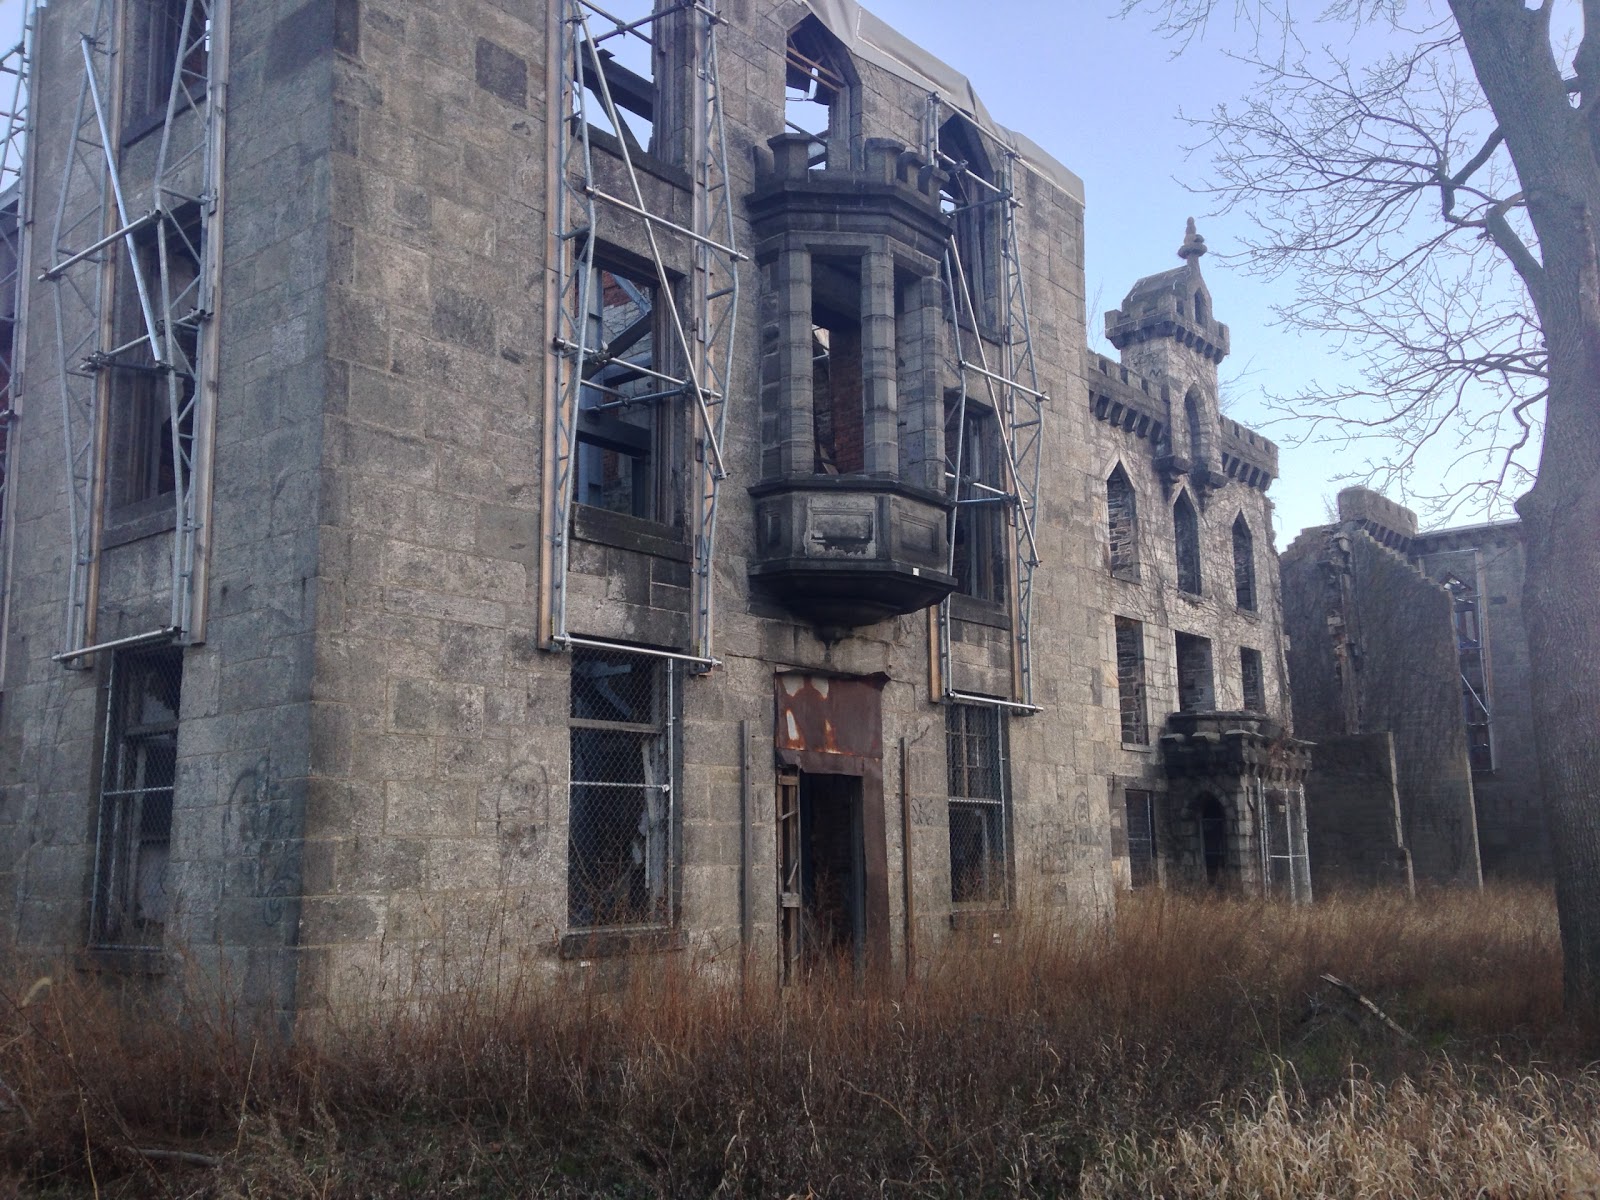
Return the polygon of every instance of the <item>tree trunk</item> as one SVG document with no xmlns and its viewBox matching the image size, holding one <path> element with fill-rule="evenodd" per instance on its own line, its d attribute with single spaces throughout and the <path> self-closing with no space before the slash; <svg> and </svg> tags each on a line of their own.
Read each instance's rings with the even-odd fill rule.
<svg viewBox="0 0 1600 1200">
<path fill-rule="evenodd" d="M 1568 1003 L 1572 1011 L 1600 1012 L 1600 170 L 1588 129 L 1595 98 L 1586 91 L 1582 113 L 1569 103 L 1542 18 L 1519 0 L 1450 0 L 1463 41 L 1518 172 L 1538 241 L 1538 263 L 1518 262 L 1541 322 L 1548 351 L 1549 385 L 1540 463 L 1535 488 L 1518 502 L 1526 537 L 1525 611 L 1532 662 L 1532 704 L 1555 871 Z"/>
</svg>

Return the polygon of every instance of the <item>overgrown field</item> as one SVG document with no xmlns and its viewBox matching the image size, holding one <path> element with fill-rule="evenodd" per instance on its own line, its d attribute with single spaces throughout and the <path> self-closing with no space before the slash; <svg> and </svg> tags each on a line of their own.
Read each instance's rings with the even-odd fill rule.
<svg viewBox="0 0 1600 1200">
<path fill-rule="evenodd" d="M 285 1044 L 194 1016 L 180 1027 L 115 1004 L 73 972 L 13 979 L 0 1002 L 0 1196 L 881 1196 L 1568 1196 L 1600 1194 L 1600 1082 L 1594 1033 L 1560 1016 L 1559 950 L 1551 898 L 1537 890 L 1330 899 L 1305 910 L 1237 899 L 1153 894 L 1125 898 L 1112 927 L 1073 931 L 1033 922 L 945 954 L 916 986 L 859 987 L 845 975 L 777 993 L 710 982 L 679 961 L 639 965 L 622 991 L 542 984 L 503 1001 L 479 992 L 432 997 L 426 1004 L 329 1016 L 316 1033 Z"/>
</svg>

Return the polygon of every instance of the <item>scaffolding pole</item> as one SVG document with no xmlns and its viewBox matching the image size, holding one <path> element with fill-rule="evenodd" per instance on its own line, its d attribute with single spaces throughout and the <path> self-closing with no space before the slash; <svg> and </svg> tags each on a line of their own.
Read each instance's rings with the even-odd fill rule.
<svg viewBox="0 0 1600 1200">
<path fill-rule="evenodd" d="M 669 386 L 631 403 L 662 402 L 673 415 L 685 407 L 691 414 L 689 526 L 692 542 L 690 659 L 702 673 L 715 665 L 713 627 L 715 540 L 720 486 L 728 474 L 724 456 L 726 402 L 739 295 L 735 228 L 717 58 L 719 18 L 712 0 L 663 5 L 641 20 L 625 21 L 587 0 L 558 0 L 553 63 L 562 91 L 552 146 L 552 286 L 548 293 L 552 362 L 546 377 L 545 487 L 540 582 L 541 645 L 554 651 L 570 647 L 568 592 L 572 530 L 580 447 L 578 429 L 585 391 L 608 392 L 587 376 L 613 358 L 605 329 L 591 330 L 596 244 L 611 230 L 625 230 L 645 240 L 656 289 L 654 320 L 682 364 L 680 373 L 640 368 L 641 373 Z M 643 191 L 631 141 L 597 46 L 608 38 L 633 37 L 655 48 L 656 36 L 667 18 L 688 23 L 692 77 L 686 128 L 691 182 L 691 227 L 682 227 L 651 211 Z M 591 127 L 597 114 L 617 133 L 612 150 L 619 155 L 627 193 L 617 196 L 598 187 Z M 689 240 L 692 256 L 686 285 L 677 286 L 663 256 L 658 233 L 664 230 Z M 591 18 L 611 26 L 596 37 Z"/>
<path fill-rule="evenodd" d="M 149 185 L 130 194 L 120 166 L 125 114 L 114 0 L 97 0 L 89 28 L 78 34 L 83 76 L 66 150 L 46 268 L 38 278 L 54 285 L 55 342 L 69 499 L 69 576 L 63 650 L 56 659 L 70 665 L 86 665 L 95 634 L 100 532 L 107 491 L 107 448 L 114 408 L 131 404 L 127 380 L 155 375 L 168 426 L 174 531 L 170 568 L 170 625 L 185 644 L 204 641 L 216 391 L 217 303 L 220 281 L 222 167 L 229 39 L 228 0 L 184 0 L 159 122 L 142 138 L 157 139 Z M 137 320 L 117 312 L 119 284 L 130 284 Z"/>
<path fill-rule="evenodd" d="M 4 336 L 0 336 L 0 690 L 5 686 L 15 523 L 13 511 L 16 500 L 10 481 L 11 445 L 19 412 L 25 356 L 25 338 L 30 249 L 32 172 L 27 168 L 30 144 L 31 79 L 37 24 L 37 4 L 31 0 L 25 6 L 21 40 L 0 58 L 0 180 L 0 319 L 5 322 Z"/>
<path fill-rule="evenodd" d="M 983 338 L 976 299 L 959 255 L 956 229 L 952 228 L 943 259 L 943 275 L 954 349 L 952 369 L 958 383 L 956 406 L 946 425 L 955 433 L 953 453 L 947 437 L 945 473 L 951 505 L 949 571 L 954 574 L 956 546 L 955 525 L 962 507 L 967 405 L 969 386 L 983 389 L 996 420 L 1002 451 L 1003 485 L 984 489 L 983 503 L 1004 503 L 1013 537 L 1007 568 L 1013 623 L 1013 666 L 1015 711 L 1035 712 L 1031 669 L 1033 584 L 1040 559 L 1036 534 L 1041 473 L 1042 412 L 1048 397 L 1040 390 L 1018 240 L 1015 189 L 1016 155 L 1006 152 L 996 181 L 987 180 L 939 149 L 942 99 L 934 93 L 928 99 L 924 128 L 927 161 L 992 194 L 980 203 L 997 213 L 1001 301 L 998 362 L 992 363 Z M 933 632 L 937 643 L 932 672 L 936 699 L 957 699 L 952 672 L 950 599 L 946 598 L 937 608 Z"/>
</svg>

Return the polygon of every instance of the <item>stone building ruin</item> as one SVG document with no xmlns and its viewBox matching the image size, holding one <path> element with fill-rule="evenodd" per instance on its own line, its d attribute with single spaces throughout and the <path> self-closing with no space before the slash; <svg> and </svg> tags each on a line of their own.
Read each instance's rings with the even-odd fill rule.
<svg viewBox="0 0 1600 1200">
<path fill-rule="evenodd" d="M 55 0 L 29 11 L 25 169 L 9 229 L 18 320 L 8 363 L 0 711 L 0 928 L 9 947 L 163 984 L 177 956 L 284 1013 L 493 970 L 577 971 L 672 952 L 792 981 L 827 954 L 898 972 L 954 936 L 992 937 L 1027 910 L 1093 920 L 1123 887 L 1192 879 L 1307 897 L 1303 746 L 1291 738 L 1270 502 L 1277 448 L 1217 412 L 1216 367 L 1230 344 L 1199 267 L 1205 244 L 1190 224 L 1176 269 L 1141 279 L 1106 325 L 1120 362 L 1086 350 L 1081 181 L 1036 145 L 992 121 L 964 78 L 847 0 L 515 5 L 486 0 Z"/>
</svg>

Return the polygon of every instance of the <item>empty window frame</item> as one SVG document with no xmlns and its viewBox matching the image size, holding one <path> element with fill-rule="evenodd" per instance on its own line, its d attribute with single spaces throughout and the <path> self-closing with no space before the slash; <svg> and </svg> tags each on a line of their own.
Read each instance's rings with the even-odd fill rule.
<svg viewBox="0 0 1600 1200">
<path fill-rule="evenodd" d="M 1199 395 L 1192 387 L 1185 397 L 1184 403 L 1185 421 L 1188 437 L 1189 455 L 1192 465 L 1196 467 L 1206 461 L 1206 440 L 1201 419 Z"/>
<path fill-rule="evenodd" d="M 206 95 L 209 65 L 209 0 L 134 0 L 128 11 L 129 55 L 126 68 L 129 122 L 125 126 L 125 138 L 136 139 L 156 127 L 165 116 L 175 77 L 179 87 L 179 113 Z"/>
<path fill-rule="evenodd" d="M 954 903 L 992 906 L 1007 904 L 1010 896 L 1007 797 L 1004 717 L 994 706 L 953 704 L 947 708 L 947 760 L 948 764 L 951 898 Z"/>
<path fill-rule="evenodd" d="M 1212 643 L 1206 638 L 1179 632 L 1175 636 L 1179 708 L 1180 712 L 1212 711 L 1215 707 Z"/>
<path fill-rule="evenodd" d="M 570 688 L 570 790 L 568 844 L 568 922 L 573 929 L 668 925 L 671 921 L 675 846 L 673 803 L 675 768 L 673 729 L 676 698 L 675 668 L 670 660 L 628 652 L 577 647 L 573 652 Z"/>
<path fill-rule="evenodd" d="M 1242 513 L 1239 513 L 1232 527 L 1232 548 L 1236 606 L 1246 611 L 1255 611 L 1257 607 L 1257 595 L 1253 535 Z"/>
<path fill-rule="evenodd" d="M 1151 791 L 1131 788 L 1124 792 L 1124 826 L 1126 834 L 1130 872 L 1130 888 L 1138 889 L 1156 885 L 1154 797 Z"/>
<path fill-rule="evenodd" d="M 1264 714 L 1267 710 L 1263 658 L 1261 650 L 1242 646 L 1239 650 L 1242 697 L 1244 710 Z"/>
<path fill-rule="evenodd" d="M 831 162 L 848 169 L 850 157 L 854 77 L 848 54 L 814 15 L 801 22 L 788 36 L 786 47 L 784 115 L 786 131 L 808 135 L 813 139 L 808 157 L 811 169 L 824 168 Z"/>
<path fill-rule="evenodd" d="M 958 593 L 998 604 L 1007 601 L 1008 539 L 1008 496 L 1003 491 L 1002 451 L 995 414 L 968 401 L 964 408 L 947 402 L 946 453 L 953 464 L 960 454 L 960 476 L 952 536 L 953 567 Z M 955 443 L 955 416 L 961 410 L 964 435 L 959 448 Z"/>
<path fill-rule="evenodd" d="M 1143 624 L 1137 620 L 1117 615 L 1115 621 L 1115 646 L 1121 739 L 1124 744 L 1147 745 L 1149 740 L 1146 692 L 1146 675 Z"/>
<path fill-rule="evenodd" d="M 997 326 L 1000 285 L 1000 204 L 1006 201 L 997 184 L 980 136 L 967 118 L 956 114 L 940 126 L 938 147 L 946 177 L 940 196 L 941 211 L 951 222 L 958 274 L 956 319 L 989 329 Z"/>
<path fill-rule="evenodd" d="M 818 255 L 812 258 L 813 295 L 812 300 L 813 343 L 812 404 L 815 473 L 830 475 L 861 474 L 865 468 L 864 390 L 861 308 L 861 259 Z"/>
<path fill-rule="evenodd" d="M 1172 509 L 1177 587 L 1180 592 L 1197 596 L 1202 594 L 1201 555 L 1198 514 L 1186 491 L 1180 494 Z"/>
<path fill-rule="evenodd" d="M 168 869 L 176 779 L 176 753 L 182 689 L 182 650 L 175 648 L 121 651 L 113 655 L 104 711 L 104 753 L 99 800 L 96 866 L 91 905 L 91 942 L 104 946 L 159 946 L 170 909 Z"/>
<path fill-rule="evenodd" d="M 1137 508 L 1135 488 L 1123 467 L 1120 463 L 1113 470 L 1106 481 L 1108 558 L 1110 573 L 1116 578 L 1137 582 L 1139 578 Z"/>
<path fill-rule="evenodd" d="M 665 452 L 669 426 L 665 419 L 681 389 L 663 379 L 657 283 L 644 270 L 630 270 L 598 256 L 587 286 L 586 356 L 579 402 L 574 494 L 577 503 L 645 519 L 672 523 L 659 464 Z"/>
<path fill-rule="evenodd" d="M 666 158 L 657 139 L 658 79 L 662 77 L 658 39 L 659 21 L 651 21 L 652 0 L 606 0 L 604 16 L 586 4 L 581 6 L 591 40 L 580 47 L 583 111 L 591 130 L 620 139 L 631 158 L 645 152 Z M 617 117 L 614 121 L 605 103 L 608 95 Z"/>
<path fill-rule="evenodd" d="M 133 270 L 126 260 L 119 263 L 115 323 L 118 347 L 112 355 L 111 462 L 107 500 L 113 510 L 169 497 L 186 485 L 191 468 L 200 328 L 205 315 L 201 310 L 201 268 L 204 230 L 197 210 L 191 210 L 179 220 L 158 222 L 138 232 L 135 247 L 165 362 L 158 362 L 150 342 Z"/>
</svg>

